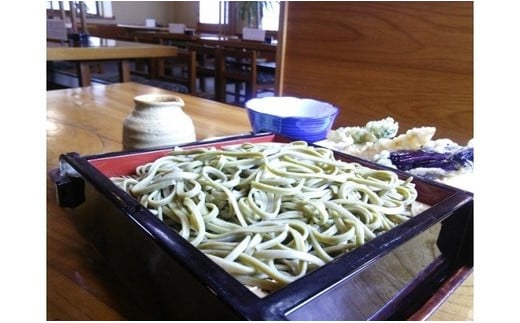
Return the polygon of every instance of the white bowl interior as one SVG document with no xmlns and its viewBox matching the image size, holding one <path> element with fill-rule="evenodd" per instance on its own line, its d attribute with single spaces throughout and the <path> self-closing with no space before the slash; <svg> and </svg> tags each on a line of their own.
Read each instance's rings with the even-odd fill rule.
<svg viewBox="0 0 520 323">
<path fill-rule="evenodd" d="M 305 99 L 293 97 L 265 97 L 263 98 L 257 98 L 249 100 L 246 104 L 247 108 L 257 112 L 267 114 L 284 118 L 285 117 L 321 118 L 330 116 L 338 110 L 335 107 L 328 103 L 311 99 Z"/>
</svg>

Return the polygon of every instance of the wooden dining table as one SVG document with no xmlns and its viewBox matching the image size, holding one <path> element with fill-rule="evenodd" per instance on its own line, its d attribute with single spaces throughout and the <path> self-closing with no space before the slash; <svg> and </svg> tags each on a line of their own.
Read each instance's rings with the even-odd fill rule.
<svg viewBox="0 0 520 323">
<path fill-rule="evenodd" d="M 47 40 L 47 62 L 58 61 L 74 61 L 78 63 L 79 86 L 91 86 L 90 68 L 90 64 L 97 61 L 115 60 L 119 62 L 120 82 L 127 82 L 131 80 L 130 71 L 130 60 L 140 58 L 152 58 L 171 57 L 177 55 L 177 47 L 154 44 L 125 41 L 95 37 L 91 36 L 83 42 L 53 41 Z"/>
<path fill-rule="evenodd" d="M 207 46 L 245 50 L 253 50 L 257 52 L 257 56 L 269 62 L 275 62 L 278 47 L 276 43 L 270 43 L 263 41 L 244 40 L 238 36 L 230 35 L 206 34 L 197 34 L 189 35 L 166 32 L 150 31 L 137 31 L 133 33 L 134 38 L 140 40 L 165 44 L 186 47 L 186 43 L 192 43 Z"/>
<path fill-rule="evenodd" d="M 108 270 L 102 257 L 98 255 L 91 245 L 78 231 L 65 211 L 57 205 L 55 185 L 51 177 L 47 177 L 47 320 L 113 320 L 146 319 L 146 313 L 140 312 L 128 297 L 127 292 L 118 282 L 114 273 Z M 58 167 L 60 153 L 75 152 L 83 155 L 122 151 L 122 126 L 124 118 L 131 112 L 134 106 L 133 98 L 138 95 L 153 93 L 173 93 L 165 90 L 131 82 L 108 85 L 98 85 L 87 87 L 47 91 L 47 173 Z M 250 133 L 251 129 L 246 112 L 241 108 L 214 101 L 174 92 L 185 101 L 184 111 L 192 118 L 195 126 L 197 140 L 225 136 Z M 448 320 L 473 320 L 473 276 L 469 270 L 462 282 L 451 282 L 444 291 L 432 298 L 424 311 L 413 319 Z"/>
</svg>

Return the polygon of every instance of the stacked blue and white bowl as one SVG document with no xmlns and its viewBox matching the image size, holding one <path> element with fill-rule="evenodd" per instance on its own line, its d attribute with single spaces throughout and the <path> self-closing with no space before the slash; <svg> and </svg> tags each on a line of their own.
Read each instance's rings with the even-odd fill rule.
<svg viewBox="0 0 520 323">
<path fill-rule="evenodd" d="M 302 140 L 311 143 L 325 139 L 333 124 L 335 119 L 339 112 L 338 108 L 328 103 L 312 99 L 292 97 L 280 97 L 276 96 L 251 99 L 246 104 L 249 119 L 254 133 L 269 132 L 294 140 Z"/>
</svg>

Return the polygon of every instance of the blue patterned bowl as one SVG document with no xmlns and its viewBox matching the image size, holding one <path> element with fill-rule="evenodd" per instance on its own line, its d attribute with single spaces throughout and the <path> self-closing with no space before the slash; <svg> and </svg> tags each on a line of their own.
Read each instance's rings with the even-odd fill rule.
<svg viewBox="0 0 520 323">
<path fill-rule="evenodd" d="M 302 140 L 310 143 L 326 139 L 328 133 L 338 113 L 338 108 L 335 107 L 328 103 L 310 99 L 291 97 L 274 97 L 255 98 L 246 102 L 246 107 L 251 125 L 254 133 L 265 132 L 271 132 L 295 140 Z"/>
</svg>

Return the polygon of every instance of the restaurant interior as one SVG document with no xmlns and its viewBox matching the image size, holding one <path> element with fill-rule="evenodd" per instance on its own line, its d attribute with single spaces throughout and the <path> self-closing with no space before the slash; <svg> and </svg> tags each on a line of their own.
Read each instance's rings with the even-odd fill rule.
<svg viewBox="0 0 520 323">
<path fill-rule="evenodd" d="M 46 87 L 47 105 L 47 255 L 46 320 L 248 319 L 331 320 L 473 320 L 473 118 L 473 2 L 469 1 L 171 1 L 48 1 L 46 10 L 47 32 Z M 391 139 L 418 141 L 427 133 L 423 146 L 444 145 L 463 154 L 471 153 L 470 165 L 465 161 L 460 176 L 447 172 L 450 181 L 401 170 L 416 177 L 418 190 L 429 200 L 440 199 L 427 214 L 429 225 L 442 227 L 436 241 L 424 243 L 427 250 L 436 249 L 429 261 L 426 256 L 404 257 L 397 246 L 360 265 L 355 271 L 326 284 L 317 273 L 310 273 L 328 288 L 315 290 L 300 282 L 260 299 L 235 287 L 214 289 L 214 276 L 187 270 L 178 277 L 192 290 L 183 301 L 177 291 L 161 290 L 146 300 L 130 289 L 152 290 L 157 286 L 180 283 L 165 277 L 163 260 L 178 266 L 156 237 L 142 241 L 160 244 L 158 250 L 133 244 L 126 246 L 108 240 L 126 240 L 124 235 L 155 235 L 143 223 L 115 233 L 101 215 L 106 211 L 84 206 L 88 213 L 101 213 L 92 221 L 68 213 L 78 205 L 75 173 L 93 177 L 93 187 L 109 200 L 118 195 L 97 186 L 98 171 L 82 173 L 91 164 L 108 173 L 102 161 L 140 151 L 141 146 L 130 147 L 127 122 L 145 95 L 174 96 L 181 104 L 183 121 L 171 126 L 179 132 L 188 124 L 193 139 L 169 144 L 256 140 L 260 135 L 253 128 L 250 104 L 253 100 L 283 97 L 308 98 L 334 107 L 335 112 L 325 137 L 315 143 L 342 153 L 351 154 L 338 139 L 353 131 L 365 131 L 375 124 L 396 127 Z M 398 266 L 400 274 L 385 276 L 384 283 L 374 278 L 390 266 Z M 92 229 L 100 222 L 111 235 L 106 237 Z M 165 302 L 174 299 L 176 312 L 163 311 Z M 422 238 L 422 223 L 418 223 L 411 240 Z M 141 257 L 142 247 L 153 254 L 145 262 Z M 91 187 L 87 185 L 80 194 L 88 199 Z M 197 309 L 193 302 L 209 304 L 205 310 Z M 365 280 L 377 281 L 376 286 L 364 286 Z M 352 293 L 360 294 L 359 302 L 352 301 Z M 337 310 L 351 304 L 356 310 Z M 129 268 L 117 268 L 114 264 L 126 264 Z M 134 212 L 126 205 L 121 212 Z M 145 149 L 164 145 L 155 143 Z M 420 261 L 422 267 L 411 269 Z"/>
<path fill-rule="evenodd" d="M 217 28 L 215 23 L 198 22 L 199 8 L 198 1 L 137 2 L 133 3 L 121 2 L 108 3 L 94 2 L 88 4 L 97 15 L 88 13 L 86 2 L 84 12 L 78 10 L 75 30 L 69 27 L 68 2 L 49 2 L 47 12 L 51 24 L 56 23 L 61 27 L 61 38 L 54 41 L 63 41 L 64 33 L 88 34 L 92 43 L 94 37 L 123 41 L 138 42 L 175 46 L 179 52 L 174 56 L 157 58 L 135 58 L 130 61 L 131 77 L 132 81 L 147 84 L 241 106 L 250 98 L 274 95 L 275 85 L 277 24 L 271 23 L 273 30 L 262 30 L 262 36 L 254 35 L 243 37 L 243 28 L 254 29 L 253 22 L 241 21 L 238 13 L 240 9 L 236 3 L 230 2 L 228 7 L 219 7 L 219 3 L 208 2 L 208 7 L 202 14 L 227 10 L 233 13 L 224 28 Z M 242 73 L 237 81 L 224 71 L 217 75 L 217 47 L 236 50 L 247 51 L 247 55 L 254 55 L 255 64 L 253 69 L 249 68 L 249 73 Z M 79 86 L 81 81 L 78 77 L 76 62 L 48 61 L 48 90 Z M 91 80 L 93 84 L 106 84 L 119 82 L 117 62 L 98 59 L 90 62 Z M 279 2 L 274 2 L 265 8 L 265 17 L 277 22 L 279 17 Z M 219 82 L 226 83 L 225 90 L 218 90 Z M 191 62 L 191 53 L 195 53 L 195 62 Z M 207 19 L 218 19 L 218 13 L 216 17 L 211 17 Z M 252 60 L 252 56 L 241 59 Z M 107 15 L 107 10 L 109 17 L 105 18 L 100 15 Z M 67 26 L 61 26 L 65 22 Z M 212 48 L 213 52 L 207 51 Z"/>
</svg>

